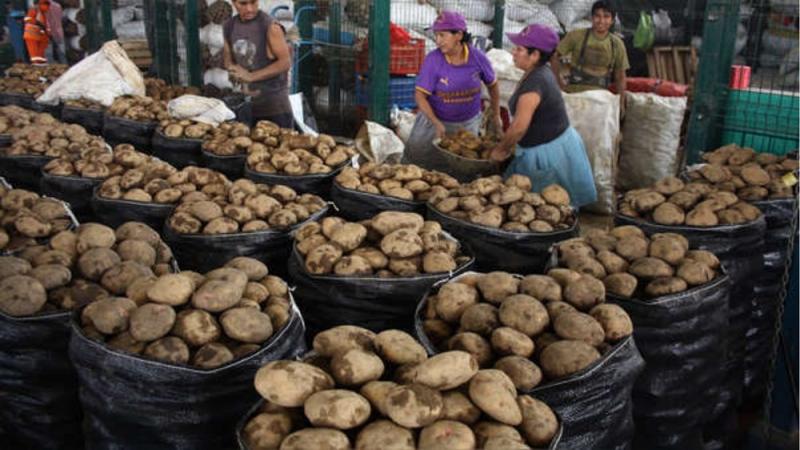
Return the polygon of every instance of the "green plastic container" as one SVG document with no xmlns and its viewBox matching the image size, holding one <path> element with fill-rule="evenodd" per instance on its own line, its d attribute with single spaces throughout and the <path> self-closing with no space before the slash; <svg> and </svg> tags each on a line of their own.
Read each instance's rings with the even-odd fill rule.
<svg viewBox="0 0 800 450">
<path fill-rule="evenodd" d="M 800 123 L 800 98 L 796 92 L 776 91 L 757 89 L 730 90 L 727 101 L 722 133 L 722 144 L 735 143 L 739 145 L 752 148 L 757 151 L 782 155 L 798 149 L 798 123 Z"/>
</svg>

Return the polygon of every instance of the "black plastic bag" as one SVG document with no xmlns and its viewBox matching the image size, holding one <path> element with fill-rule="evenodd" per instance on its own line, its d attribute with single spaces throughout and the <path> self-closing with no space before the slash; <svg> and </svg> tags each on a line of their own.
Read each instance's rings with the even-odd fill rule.
<svg viewBox="0 0 800 450">
<path fill-rule="evenodd" d="M 763 217 L 746 224 L 711 227 L 671 226 L 661 225 L 617 214 L 614 221 L 618 225 L 634 225 L 640 227 L 647 235 L 666 232 L 680 233 L 688 239 L 691 247 L 710 251 L 718 257 L 731 279 L 731 294 L 729 298 L 727 353 L 725 368 L 727 375 L 720 385 L 720 398 L 713 413 L 707 418 L 712 421 L 726 410 L 738 407 L 741 397 L 744 378 L 745 337 L 750 321 L 751 303 L 754 297 L 754 280 L 763 269 L 763 246 L 766 223 Z"/>
<path fill-rule="evenodd" d="M 247 413 L 242 418 L 237 425 L 236 432 L 236 437 L 239 450 L 254 450 L 246 444 L 244 437 L 244 429 L 250 419 L 257 415 L 264 404 L 263 399 L 251 407 Z M 559 427 L 557 433 L 552 439 L 546 450 L 554 450 L 558 449 L 564 430 L 564 425 L 563 421 L 559 421 Z M 355 442 L 351 437 L 351 446 L 354 447 Z"/>
<path fill-rule="evenodd" d="M 755 281 L 754 289 L 755 293 L 752 305 L 750 325 L 747 331 L 745 379 L 745 400 L 756 408 L 761 408 L 767 389 L 767 371 L 771 363 L 770 359 L 773 353 L 773 342 L 778 318 L 779 296 L 783 288 L 783 277 L 786 270 L 790 239 L 792 235 L 792 221 L 796 213 L 796 199 L 780 199 L 752 203 L 764 213 L 767 229 L 764 239 L 764 270 L 759 273 Z"/>
<path fill-rule="evenodd" d="M 81 431 L 82 413 L 78 395 L 78 380 L 68 356 L 68 345 L 70 333 L 70 312 L 59 312 L 27 317 L 11 317 L 0 313 L 0 422 L 7 433 L 3 438 L 3 449 L 83 449 L 83 439 Z"/>
<path fill-rule="evenodd" d="M 226 105 L 236 116 L 236 121 L 244 123 L 251 127 L 254 123 L 252 111 L 252 103 L 250 99 L 241 94 L 234 94 L 220 98 Z"/>
<path fill-rule="evenodd" d="M 548 233 L 516 233 L 469 223 L 443 214 L 430 205 L 427 205 L 427 219 L 439 222 L 444 229 L 455 236 L 460 241 L 468 245 L 475 255 L 476 261 L 475 270 L 480 272 L 501 271 L 524 274 L 541 273 L 546 266 L 550 257 L 550 248 L 553 244 L 577 236 L 579 232 L 579 224 L 576 216 L 575 224 L 569 229 L 555 231 Z"/>
<path fill-rule="evenodd" d="M 101 184 L 103 180 L 74 176 L 58 176 L 52 175 L 42 170 L 40 186 L 40 190 L 41 194 L 60 199 L 68 203 L 72 211 L 81 222 L 91 222 L 96 220 L 92 207 L 92 196 L 95 188 Z"/>
<path fill-rule="evenodd" d="M 0 147 L 8 147 L 12 145 L 13 141 L 13 137 L 9 134 L 0 134 Z"/>
<path fill-rule="evenodd" d="M 104 224 L 115 228 L 126 222 L 133 221 L 142 222 L 148 225 L 155 230 L 161 230 L 166 219 L 175 207 L 175 204 L 164 204 L 140 202 L 120 199 L 111 199 L 105 198 L 99 195 L 99 186 L 95 189 L 91 199 L 91 206 L 94 214 L 99 221 Z"/>
<path fill-rule="evenodd" d="M 257 172 L 245 166 L 244 169 L 244 177 L 249 179 L 257 183 L 262 183 L 270 185 L 284 185 L 289 187 L 300 193 L 308 193 L 315 194 L 324 198 L 329 198 L 334 179 L 348 164 L 343 165 L 325 174 L 320 174 L 296 176 L 277 174 L 269 174 Z"/>
<path fill-rule="evenodd" d="M 727 313 L 731 282 L 724 272 L 710 283 L 679 293 L 651 299 L 627 299 L 608 294 L 608 302 L 618 304 L 628 313 L 634 323 L 634 339 L 647 365 L 637 380 L 633 390 L 634 416 L 636 427 L 635 448 L 644 450 L 657 449 L 702 449 L 702 428 L 719 395 L 717 386 L 724 377 Z"/>
<path fill-rule="evenodd" d="M 247 155 L 245 154 L 222 156 L 211 153 L 201 149 L 200 156 L 200 161 L 202 166 L 222 173 L 231 180 L 235 180 L 241 178 L 246 164 Z"/>
<path fill-rule="evenodd" d="M 305 327 L 300 313 L 294 308 L 291 318 L 259 351 L 217 369 L 207 370 L 167 364 L 116 351 L 84 336 L 79 325 L 80 314 L 73 315 L 73 331 L 69 346 L 69 354 L 76 368 L 80 385 L 80 398 L 86 418 L 85 427 L 86 448 L 90 450 L 101 449 L 131 449 L 220 450 L 236 448 L 235 436 L 236 424 L 259 397 L 253 385 L 254 375 L 260 367 L 270 361 L 281 359 L 291 359 L 306 352 L 304 337 Z"/>
<path fill-rule="evenodd" d="M 34 100 L 31 105 L 31 110 L 41 113 L 47 113 L 60 121 L 61 118 L 62 105 L 60 103 L 55 105 L 51 105 L 37 102 Z"/>
<path fill-rule="evenodd" d="M 567 378 L 542 385 L 522 394 L 528 394 L 548 404 L 560 418 L 564 426 L 558 450 L 630 450 L 634 432 L 632 390 L 637 378 L 644 368 L 645 364 L 631 335 L 616 344 L 597 361 L 582 371 Z M 430 292 L 427 292 L 417 306 L 414 316 L 414 335 L 430 356 L 440 352 L 429 339 L 423 329 L 424 314 Z"/>
<path fill-rule="evenodd" d="M 26 189 L 37 193 L 40 188 L 40 184 L 42 169 L 46 164 L 54 158 L 50 156 L 38 155 L 18 155 L 12 156 L 4 155 L 0 155 L 0 176 L 4 177 L 8 182 L 16 188 Z"/>
<path fill-rule="evenodd" d="M 366 220 L 384 211 L 396 211 L 417 213 L 424 216 L 426 209 L 425 202 L 405 200 L 393 197 L 374 194 L 345 188 L 341 186 L 334 179 L 330 192 L 330 198 L 339 210 L 341 216 L 349 220 L 354 221 Z"/>
<path fill-rule="evenodd" d="M 200 161 L 201 148 L 203 140 L 199 139 L 194 139 L 182 138 L 178 139 L 165 136 L 158 128 L 154 133 L 152 139 L 152 155 L 170 164 L 179 169 L 192 165 L 198 165 Z"/>
<path fill-rule="evenodd" d="M 73 106 L 64 105 L 61 112 L 61 122 L 78 124 L 84 127 L 88 133 L 96 135 L 101 135 L 103 130 L 104 117 L 104 111 L 101 109 L 82 108 Z"/>
<path fill-rule="evenodd" d="M 103 136 L 109 144 L 113 147 L 119 144 L 126 143 L 132 144 L 136 149 L 142 152 L 149 153 L 151 149 L 152 136 L 157 126 L 157 122 L 147 122 L 137 121 L 120 117 L 114 116 L 106 112 L 103 121 Z"/>
<path fill-rule="evenodd" d="M 229 260 L 238 256 L 248 256 L 259 260 L 265 263 L 273 274 L 286 275 L 287 262 L 291 252 L 292 243 L 291 230 L 284 231 L 270 230 L 213 235 L 199 234 L 179 234 L 166 223 L 163 226 L 163 239 L 170 247 L 181 268 L 185 270 L 192 270 L 203 273 L 215 268 L 223 266 Z M 296 225 L 291 229 L 297 229 L 305 223 L 310 221 L 319 220 L 327 213 L 327 207 L 312 215 L 304 222 Z"/>
<path fill-rule="evenodd" d="M 451 273 L 423 274 L 412 277 L 394 278 L 364 277 L 347 277 L 332 275 L 314 275 L 307 272 L 301 256 L 294 247 L 289 262 L 289 275 L 295 284 L 295 297 L 309 328 L 309 336 L 338 325 L 356 325 L 377 332 L 388 329 L 399 329 L 411 332 L 414 326 L 414 313 L 420 299 L 434 284 L 472 269 L 474 257 Z M 468 256 L 472 256 L 466 248 L 462 246 L 462 253 Z"/>
<path fill-rule="evenodd" d="M 0 106 L 13 105 L 19 106 L 26 109 L 33 110 L 33 104 L 35 100 L 33 96 L 29 94 L 25 94 L 9 92 L 0 92 Z"/>
</svg>

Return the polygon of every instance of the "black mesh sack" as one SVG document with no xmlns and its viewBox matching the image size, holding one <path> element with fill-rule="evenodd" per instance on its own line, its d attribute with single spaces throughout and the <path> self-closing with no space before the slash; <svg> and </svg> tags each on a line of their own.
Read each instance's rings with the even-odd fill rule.
<svg viewBox="0 0 800 450">
<path fill-rule="evenodd" d="M 406 200 L 388 196 L 379 195 L 342 187 L 334 179 L 329 196 L 338 209 L 340 215 L 349 220 L 354 221 L 366 220 L 384 211 L 395 211 L 416 213 L 424 216 L 426 211 L 425 202 Z"/>
<path fill-rule="evenodd" d="M 164 135 L 158 128 L 154 133 L 152 139 L 152 155 L 170 164 L 179 169 L 192 165 L 199 165 L 200 159 L 202 140 L 198 139 L 178 138 L 171 138 Z"/>
<path fill-rule="evenodd" d="M 138 150 L 142 152 L 149 153 L 151 149 L 152 136 L 157 126 L 157 122 L 145 122 L 128 119 L 111 115 L 104 112 L 103 129 L 102 135 L 112 147 L 124 143 L 132 144 Z"/>
<path fill-rule="evenodd" d="M 41 194 L 60 199 L 68 203 L 72 211 L 81 222 L 91 222 L 96 220 L 92 207 L 92 196 L 95 188 L 101 184 L 103 180 L 74 176 L 58 176 L 42 171 L 40 184 Z"/>
<path fill-rule="evenodd" d="M 324 198 L 329 198 L 334 179 L 338 173 L 347 165 L 345 164 L 325 174 L 320 174 L 296 176 L 277 174 L 269 174 L 257 172 L 252 170 L 248 167 L 244 167 L 244 176 L 249 179 L 257 183 L 262 183 L 270 185 L 284 185 L 289 187 L 300 193 L 308 193 L 315 194 Z"/>
<path fill-rule="evenodd" d="M 104 112 L 102 109 L 83 108 L 72 106 L 64 105 L 61 112 L 61 122 L 78 124 L 84 127 L 88 133 L 96 135 L 101 135 L 103 130 Z"/>
</svg>

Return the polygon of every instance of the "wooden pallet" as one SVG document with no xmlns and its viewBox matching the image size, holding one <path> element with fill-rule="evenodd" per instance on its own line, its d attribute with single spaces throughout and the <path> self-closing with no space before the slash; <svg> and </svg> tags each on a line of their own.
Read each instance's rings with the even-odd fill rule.
<svg viewBox="0 0 800 450">
<path fill-rule="evenodd" d="M 696 50 L 690 46 L 676 46 L 672 47 L 654 47 L 651 51 L 647 53 L 647 61 L 649 77 L 653 78 L 657 78 L 682 84 L 692 85 L 697 72 L 698 60 Z"/>
<path fill-rule="evenodd" d="M 134 64 L 141 69 L 149 68 L 152 64 L 153 60 L 148 44 L 147 40 L 129 40 L 125 41 L 120 41 L 120 44 Z"/>
</svg>

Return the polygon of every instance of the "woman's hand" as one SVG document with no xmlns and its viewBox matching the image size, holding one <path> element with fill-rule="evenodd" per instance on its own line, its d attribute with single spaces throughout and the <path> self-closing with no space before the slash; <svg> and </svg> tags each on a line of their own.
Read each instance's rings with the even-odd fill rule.
<svg viewBox="0 0 800 450">
<path fill-rule="evenodd" d="M 491 161 L 500 162 L 504 161 L 510 157 L 510 151 L 499 146 L 492 149 L 489 156 Z"/>
<path fill-rule="evenodd" d="M 443 123 L 442 122 L 437 120 L 434 124 L 436 130 L 436 134 L 437 138 L 442 139 L 445 137 L 446 133 L 446 129 Z"/>
<path fill-rule="evenodd" d="M 241 82 L 246 83 L 251 83 L 251 73 L 240 65 L 232 65 L 228 70 L 232 78 Z"/>
<path fill-rule="evenodd" d="M 495 132 L 495 133 L 498 138 L 503 136 L 504 131 L 503 128 L 503 122 L 501 117 L 499 113 L 494 116 L 493 120 L 493 124 Z"/>
</svg>

